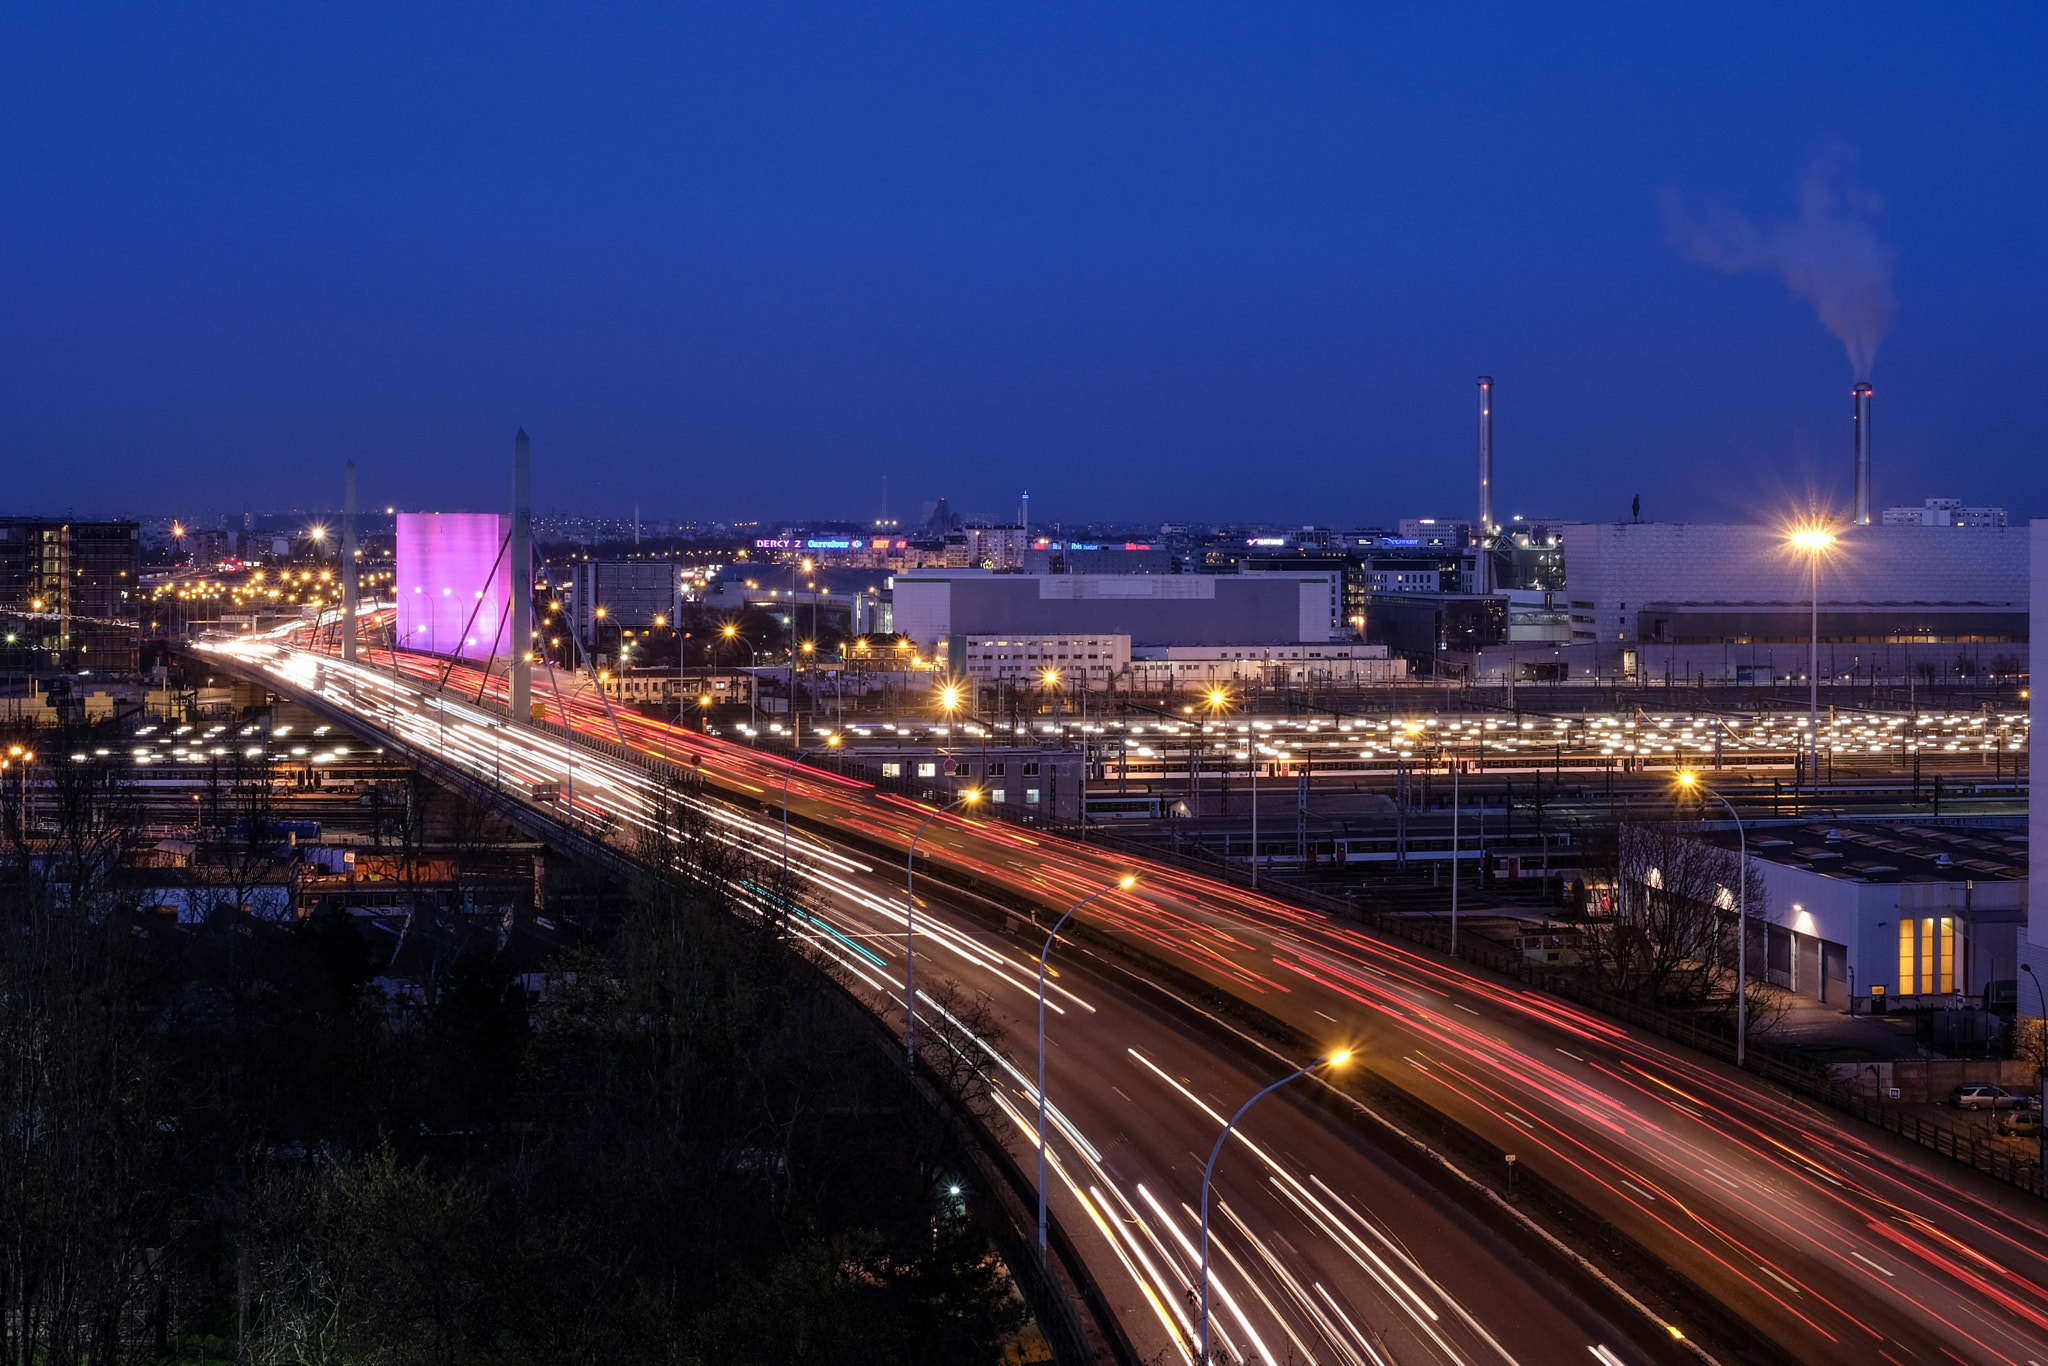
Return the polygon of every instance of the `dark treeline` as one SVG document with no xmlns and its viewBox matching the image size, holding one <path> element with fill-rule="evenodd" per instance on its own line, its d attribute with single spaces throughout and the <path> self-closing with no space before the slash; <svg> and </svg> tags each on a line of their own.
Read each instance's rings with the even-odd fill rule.
<svg viewBox="0 0 2048 1366">
<path fill-rule="evenodd" d="M 0 777 L 0 1364 L 143 1362 L 968 1362 L 996 1360 L 1023 1324 L 1024 1308 L 964 1203 L 955 1129 L 914 1090 L 823 968 L 793 948 L 778 918 L 733 914 L 734 882 L 767 882 L 681 811 L 653 857 L 679 873 L 621 886 L 604 911 L 604 933 L 550 965 L 550 989 L 532 998 L 504 960 L 499 926 L 416 925 L 455 944 L 428 978 L 390 990 L 373 943 L 347 914 L 269 921 L 225 905 L 186 925 L 138 906 L 139 874 L 123 859 L 137 832 L 115 768 L 45 761 L 30 821 L 16 767 Z M 934 1030 L 936 1075 L 971 1105 L 985 1083 L 974 1051 Z"/>
</svg>

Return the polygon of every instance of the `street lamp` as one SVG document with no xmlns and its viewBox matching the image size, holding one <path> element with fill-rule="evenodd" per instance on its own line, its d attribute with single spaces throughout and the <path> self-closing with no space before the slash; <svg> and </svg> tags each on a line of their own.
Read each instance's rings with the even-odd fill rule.
<svg viewBox="0 0 2048 1366">
<path fill-rule="evenodd" d="M 1695 773 L 1686 770 L 1678 775 L 1679 785 L 1685 789 L 1694 789 L 1720 802 L 1728 811 L 1736 826 L 1739 844 L 1737 949 L 1738 983 L 1736 1017 L 1736 1066 L 1744 1067 L 1746 1052 L 1746 947 L 1747 943 L 1746 888 L 1747 861 L 1746 854 L 1746 835 L 1739 815 L 1727 798 L 1699 781 Z"/>
<path fill-rule="evenodd" d="M 1238 1122 L 1257 1100 L 1320 1067 L 1342 1065 L 1351 1055 L 1350 1050 L 1339 1050 L 1315 1060 L 1267 1086 L 1244 1103 L 1225 1126 L 1214 1146 L 1204 1172 L 1200 1203 L 1199 1314 L 1199 1353 L 1196 1360 L 1202 1363 L 1210 1362 L 1210 1295 L 1208 1218 L 1210 1189 L 1214 1168 L 1224 1144 Z"/>
<path fill-rule="evenodd" d="M 1793 532 L 1789 543 L 1796 549 L 1805 551 L 1809 559 L 1811 594 L 1811 624 L 1809 678 L 1809 736 L 1808 761 L 1812 769 L 1812 789 L 1817 799 L 1819 778 L 1818 736 L 1818 563 L 1821 556 L 1836 540 L 1835 534 L 1823 527 L 1815 526 Z"/>
<path fill-rule="evenodd" d="M 2043 1126 L 2039 1136 L 2039 1161 L 2044 1173 L 2044 1180 L 2048 1180 L 2048 1064 L 2044 1064 L 2041 1069 L 2042 1080 Z M 2040 980 L 2029 965 L 2023 963 L 2019 966 L 2035 983 L 2037 990 L 2037 999 L 2042 1005 L 2044 1042 L 2048 1042 L 2048 994 L 2043 993 Z"/>
<path fill-rule="evenodd" d="M 981 794 L 979 790 L 971 789 L 965 793 L 928 814 L 917 828 L 910 843 L 906 862 L 906 1052 L 914 1073 L 916 1061 L 914 1039 L 915 998 L 914 975 L 914 937 L 915 931 L 914 864 L 915 849 L 925 830 L 935 818 L 954 807 L 979 801 Z"/>
<path fill-rule="evenodd" d="M 1230 700 L 1227 690 L 1221 687 L 1212 687 L 1206 694 L 1203 700 L 1212 722 L 1228 707 Z M 1199 770 L 1194 750 L 1191 745 L 1190 764 L 1191 787 L 1193 798 L 1193 815 L 1199 821 L 1200 814 Z M 1203 734 L 1203 748 L 1206 748 L 1206 729 Z"/>
<path fill-rule="evenodd" d="M 758 742 L 758 719 L 756 709 L 756 698 L 758 687 L 758 676 L 750 671 L 750 680 L 748 689 L 750 714 L 749 737 L 750 745 Z M 720 634 L 724 641 L 738 640 L 748 644 L 754 663 L 758 667 L 758 649 L 749 638 L 738 633 L 736 626 L 729 622 L 722 627 Z"/>
<path fill-rule="evenodd" d="M 1117 882 L 1104 887 L 1075 903 L 1057 920 L 1048 936 L 1041 954 L 1038 981 L 1038 1112 L 1037 1125 L 1038 1147 L 1038 1239 L 1042 1257 L 1047 1247 L 1047 1129 L 1045 1019 L 1045 993 L 1048 958 L 1060 928 L 1079 910 L 1112 891 L 1130 889 L 1136 882 L 1135 875 L 1125 875 Z"/>
<path fill-rule="evenodd" d="M 788 884 L 789 863 L 788 852 L 789 822 L 789 795 L 790 781 L 803 759 L 822 750 L 839 747 L 840 737 L 834 735 L 824 745 L 816 746 L 793 757 L 786 770 L 782 793 L 782 872 L 785 889 Z"/>
</svg>

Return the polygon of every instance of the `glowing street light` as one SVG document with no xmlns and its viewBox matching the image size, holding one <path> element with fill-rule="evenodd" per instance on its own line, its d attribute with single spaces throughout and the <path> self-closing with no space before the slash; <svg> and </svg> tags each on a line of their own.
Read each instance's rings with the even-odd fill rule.
<svg viewBox="0 0 2048 1366">
<path fill-rule="evenodd" d="M 1837 539 L 1834 533 L 1824 526 L 1812 525 L 1795 531 L 1789 538 L 1791 547 L 1806 553 L 1809 559 L 1811 594 L 1811 625 L 1809 671 L 1809 698 L 1808 761 L 1814 793 L 1818 795 L 1819 771 L 1818 738 L 1818 564 L 1821 557 Z"/>
<path fill-rule="evenodd" d="M 1676 779 L 1682 790 L 1697 791 L 1720 802 L 1728 811 L 1735 824 L 1738 835 L 1739 855 L 1737 909 L 1737 949 L 1738 983 L 1736 1017 L 1736 1066 L 1743 1067 L 1746 1053 L 1746 952 L 1747 936 L 1746 913 L 1746 876 L 1747 872 L 1746 835 L 1739 815 L 1728 799 L 1699 780 L 1698 775 L 1690 771 L 1681 771 Z"/>
<path fill-rule="evenodd" d="M 1267 1086 L 1244 1103 L 1226 1124 L 1213 1148 L 1204 1172 L 1200 1203 L 1201 1207 L 1199 1345 L 1198 1362 L 1210 1362 L 1210 1293 L 1208 1217 L 1210 1191 L 1214 1168 L 1223 1146 L 1238 1122 L 1257 1100 L 1320 1067 L 1341 1065 L 1351 1057 L 1351 1050 L 1341 1049 L 1315 1060 Z"/>
</svg>

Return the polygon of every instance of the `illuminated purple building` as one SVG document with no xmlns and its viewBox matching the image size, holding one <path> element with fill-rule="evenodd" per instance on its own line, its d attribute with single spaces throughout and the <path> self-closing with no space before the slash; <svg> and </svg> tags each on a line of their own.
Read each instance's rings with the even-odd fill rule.
<svg viewBox="0 0 2048 1366">
<path fill-rule="evenodd" d="M 397 515 L 396 556 L 397 639 L 399 648 L 474 659 L 507 658 L 512 575 L 506 557 L 511 518 L 500 514 L 444 514 L 402 513 Z"/>
</svg>

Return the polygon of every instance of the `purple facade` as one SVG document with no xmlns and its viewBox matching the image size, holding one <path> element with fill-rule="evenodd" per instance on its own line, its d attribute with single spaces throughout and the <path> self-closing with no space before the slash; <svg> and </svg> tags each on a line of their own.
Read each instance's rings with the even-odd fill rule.
<svg viewBox="0 0 2048 1366">
<path fill-rule="evenodd" d="M 397 516 L 396 560 L 397 640 L 399 648 L 474 659 L 507 659 L 512 575 L 507 558 L 510 518 L 500 514 L 440 514 L 402 513 Z"/>
</svg>

